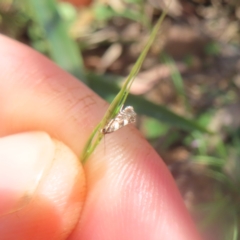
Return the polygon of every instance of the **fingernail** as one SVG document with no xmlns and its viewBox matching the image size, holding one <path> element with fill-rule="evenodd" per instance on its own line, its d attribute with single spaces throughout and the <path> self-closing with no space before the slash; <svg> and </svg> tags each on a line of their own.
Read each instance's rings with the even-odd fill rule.
<svg viewBox="0 0 240 240">
<path fill-rule="evenodd" d="M 29 132 L 27 133 L 23 133 L 0 138 L 0 216 L 14 212 L 19 210 L 28 204 L 32 200 L 41 181 L 41 180 L 51 167 L 54 158 L 55 146 L 50 137 L 45 132 Z"/>
</svg>

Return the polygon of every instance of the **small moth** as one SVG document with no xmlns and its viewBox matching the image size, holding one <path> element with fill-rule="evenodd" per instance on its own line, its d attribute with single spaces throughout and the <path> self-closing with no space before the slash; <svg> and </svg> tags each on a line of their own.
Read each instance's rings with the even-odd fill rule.
<svg viewBox="0 0 240 240">
<path fill-rule="evenodd" d="M 110 122 L 100 131 L 104 134 L 108 134 L 118 130 L 119 129 L 131 123 L 137 122 L 136 121 L 136 112 L 135 114 L 134 109 L 132 106 L 128 106 L 123 109 L 121 107 L 120 111 L 115 118 L 111 119 Z"/>
</svg>

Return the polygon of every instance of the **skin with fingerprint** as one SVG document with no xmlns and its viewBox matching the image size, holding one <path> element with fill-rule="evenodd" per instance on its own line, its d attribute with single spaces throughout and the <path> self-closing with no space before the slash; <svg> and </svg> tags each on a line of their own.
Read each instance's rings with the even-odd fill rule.
<svg viewBox="0 0 240 240">
<path fill-rule="evenodd" d="M 0 135 L 3 139 L 8 136 L 8 144 L 0 142 L 0 210 L 5 213 L 10 211 L 15 204 L 7 205 L 9 199 L 15 200 L 16 205 L 20 200 L 18 196 L 23 196 L 30 188 L 32 200 L 19 211 L 0 217 L 0 232 L 1 240 L 21 240 L 40 239 L 97 240 L 108 239 L 121 240 L 144 239 L 159 240 L 199 240 L 200 237 L 187 211 L 174 181 L 163 161 L 131 123 L 108 136 L 107 151 L 104 151 L 104 145 L 102 141 L 83 167 L 78 158 L 81 154 L 90 135 L 102 118 L 109 105 L 85 85 L 58 67 L 45 57 L 25 46 L 0 35 Z M 29 165 L 28 170 L 36 173 L 42 159 L 46 164 L 40 182 L 34 190 L 32 188 L 33 174 L 25 174 L 24 169 Z M 25 162 L 15 169 L 11 163 L 19 161 Z"/>
</svg>

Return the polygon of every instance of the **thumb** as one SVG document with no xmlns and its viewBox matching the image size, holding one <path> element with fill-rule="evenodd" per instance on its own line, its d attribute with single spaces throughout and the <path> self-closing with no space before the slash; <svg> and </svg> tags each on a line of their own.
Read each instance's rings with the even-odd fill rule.
<svg viewBox="0 0 240 240">
<path fill-rule="evenodd" d="M 78 220 L 81 211 L 85 193 L 85 179 L 82 168 L 77 158 L 70 149 L 60 142 L 52 139 L 44 132 L 31 132 L 8 136 L 0 139 L 0 233 L 1 239 L 22 239 L 26 240 L 31 239 L 64 239 L 71 232 Z"/>
</svg>

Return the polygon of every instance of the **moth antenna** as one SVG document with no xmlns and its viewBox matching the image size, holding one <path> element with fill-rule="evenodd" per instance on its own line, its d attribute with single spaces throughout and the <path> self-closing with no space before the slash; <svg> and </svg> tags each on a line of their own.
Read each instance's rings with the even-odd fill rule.
<svg viewBox="0 0 240 240">
<path fill-rule="evenodd" d="M 104 139 L 104 156 L 106 156 L 106 150 L 105 137 L 105 133 L 103 137 Z"/>
</svg>

